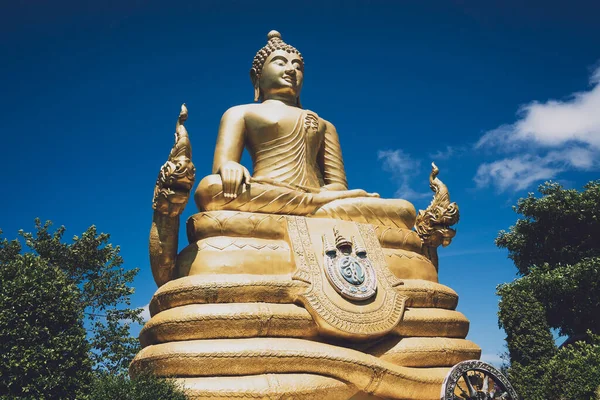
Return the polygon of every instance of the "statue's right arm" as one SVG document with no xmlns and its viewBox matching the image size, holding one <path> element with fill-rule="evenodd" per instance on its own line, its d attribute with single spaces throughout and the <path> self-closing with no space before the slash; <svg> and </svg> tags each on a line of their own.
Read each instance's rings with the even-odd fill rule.
<svg viewBox="0 0 600 400">
<path fill-rule="evenodd" d="M 231 108 L 224 113 L 220 123 L 214 157 L 212 173 L 221 175 L 224 196 L 232 198 L 237 197 L 242 182 L 248 182 L 250 179 L 249 171 L 239 163 L 243 152 L 245 140 L 245 106 L 237 106 Z"/>
</svg>

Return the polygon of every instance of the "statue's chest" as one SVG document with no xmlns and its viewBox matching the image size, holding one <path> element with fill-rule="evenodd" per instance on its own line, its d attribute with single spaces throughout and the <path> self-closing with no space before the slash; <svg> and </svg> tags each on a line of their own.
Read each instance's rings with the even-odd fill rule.
<svg viewBox="0 0 600 400">
<path fill-rule="evenodd" d="M 318 150 L 322 142 L 324 135 L 324 124 L 321 124 L 319 118 L 316 113 L 304 110 L 298 110 L 301 112 L 285 113 L 272 113 L 268 115 L 260 116 L 256 116 L 251 123 L 247 124 L 249 145 L 252 147 L 259 148 L 281 145 L 289 139 L 295 139 L 294 142 L 302 142 L 306 145 L 306 149 L 310 152 Z"/>
</svg>

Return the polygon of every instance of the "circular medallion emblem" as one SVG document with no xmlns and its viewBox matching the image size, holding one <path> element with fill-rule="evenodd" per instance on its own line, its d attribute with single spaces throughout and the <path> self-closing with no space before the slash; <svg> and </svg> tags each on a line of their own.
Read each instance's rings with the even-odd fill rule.
<svg viewBox="0 0 600 400">
<path fill-rule="evenodd" d="M 336 254 L 335 256 L 326 254 L 325 259 L 326 274 L 328 279 L 337 292 L 346 298 L 353 300 L 365 300 L 371 298 L 376 292 L 377 281 L 375 271 L 368 258 L 364 256 L 346 255 Z"/>
<path fill-rule="evenodd" d="M 511 385 L 503 374 L 491 365 L 478 360 L 468 360 L 456 364 L 448 373 L 443 383 L 440 398 L 442 400 L 490 400 L 494 399 L 511 400 L 518 400 L 519 398 Z"/>
</svg>

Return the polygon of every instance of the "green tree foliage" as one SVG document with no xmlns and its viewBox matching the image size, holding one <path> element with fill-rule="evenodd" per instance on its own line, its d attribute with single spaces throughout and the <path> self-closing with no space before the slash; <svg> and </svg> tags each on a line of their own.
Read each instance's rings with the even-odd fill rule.
<svg viewBox="0 0 600 400">
<path fill-rule="evenodd" d="M 23 250 L 20 240 L 0 240 L 0 394 L 1 398 L 54 399 L 85 399 L 93 378 L 93 371 L 125 375 L 130 361 L 139 349 L 139 341 L 129 335 L 130 323 L 141 320 L 140 311 L 128 308 L 133 290 L 130 285 L 138 270 L 124 271 L 118 248 L 108 244 L 109 235 L 98 234 L 93 226 L 69 243 L 63 241 L 64 227 L 50 233 L 50 223 L 42 224 L 37 219 L 35 233 L 19 232 L 26 246 Z"/>
<path fill-rule="evenodd" d="M 584 258 L 600 256 L 600 245 L 598 239 L 600 235 L 600 181 L 592 181 L 584 186 L 584 191 L 580 192 L 574 189 L 565 190 L 557 183 L 548 182 L 540 186 L 539 191 L 543 196 L 538 199 L 532 192 L 525 198 L 520 199 L 513 209 L 522 216 L 508 232 L 500 231 L 495 245 L 509 250 L 509 257 L 513 260 L 521 275 L 527 275 L 532 267 L 547 264 L 551 268 L 561 265 L 572 265 Z"/>
<path fill-rule="evenodd" d="M 548 362 L 546 375 L 544 379 L 547 400 L 593 399 L 594 399 L 596 390 L 600 390 L 600 336 L 592 335 L 589 343 L 577 342 L 572 345 L 566 346 L 558 350 L 557 355 Z"/>
<path fill-rule="evenodd" d="M 585 336 L 587 331 L 600 332 L 600 257 L 592 257 L 583 259 L 571 265 L 565 264 L 551 267 L 547 264 L 537 267 L 533 267 L 528 275 L 518 280 L 517 286 L 532 293 L 535 297 L 544 307 L 546 320 L 551 328 L 558 329 L 561 335 L 572 336 Z"/>
<path fill-rule="evenodd" d="M 89 345 L 86 341 L 86 332 L 82 323 L 82 311 L 79 304 L 79 292 L 62 270 L 31 254 L 20 254 L 21 247 L 17 241 L 9 242 L 3 239 L 0 243 L 0 399 L 14 399 L 18 398 L 39 399 L 83 398 L 88 388 L 91 378 L 91 362 L 88 356 Z"/>
<path fill-rule="evenodd" d="M 104 400 L 108 399 L 131 400 L 186 400 L 186 396 L 183 390 L 171 381 L 155 377 L 151 375 L 143 375 L 139 376 L 134 379 L 130 379 L 123 375 L 100 374 L 94 382 L 91 393 L 90 400 Z"/>
<path fill-rule="evenodd" d="M 511 283 L 499 286 L 498 293 L 501 297 L 499 316 L 499 325 L 506 330 L 510 358 L 509 377 L 524 399 L 593 399 L 600 379 L 600 365 L 598 361 L 598 344 L 591 338 L 600 331 L 600 180 L 586 184 L 583 191 L 566 190 L 556 183 L 546 183 L 539 188 L 542 197 L 537 198 L 532 194 L 518 201 L 515 211 L 523 216 L 507 232 L 501 231 L 496 241 L 499 247 L 506 248 L 522 277 Z M 560 334 L 588 340 L 555 349 L 549 328 L 557 328 Z"/>
<path fill-rule="evenodd" d="M 146 375 L 131 379 L 127 376 L 128 365 L 139 349 L 139 341 L 130 336 L 130 323 L 141 322 L 140 309 L 130 309 L 131 285 L 138 269 L 126 271 L 122 267 L 123 261 L 119 254 L 119 248 L 108 243 L 109 235 L 97 232 L 93 226 L 67 244 L 63 240 L 64 226 L 50 233 L 50 221 L 43 225 L 36 219 L 36 233 L 19 232 L 29 250 L 23 251 L 20 241 L 0 239 L 0 399 L 67 399 L 90 400 L 109 399 L 132 400 L 185 400 L 185 394 L 171 381 Z"/>
<path fill-rule="evenodd" d="M 556 349 L 550 329 L 545 319 L 543 305 L 526 289 L 517 284 L 500 285 L 498 293 L 501 297 L 499 316 L 500 325 L 505 331 L 507 335 L 506 341 L 511 364 L 507 371 L 507 375 L 510 381 L 524 399 L 544 399 L 545 388 L 538 384 L 531 385 L 531 382 L 541 382 L 547 370 L 547 363 L 556 354 Z"/>
<path fill-rule="evenodd" d="M 73 236 L 71 243 L 66 243 L 62 240 L 66 229 L 62 227 L 50 232 L 51 222 L 42 223 L 36 218 L 35 225 L 36 229 L 35 233 L 20 232 L 27 246 L 49 265 L 62 270 L 70 283 L 77 287 L 78 302 L 90 326 L 88 337 L 94 369 L 114 373 L 126 373 L 129 363 L 139 350 L 139 341 L 129 335 L 130 323 L 141 322 L 140 309 L 130 309 L 130 297 L 135 289 L 130 286 L 139 269 L 125 270 L 122 266 L 123 260 L 119 254 L 119 247 L 113 247 L 109 242 L 110 235 L 102 233 L 98 234 L 95 227 L 91 226 L 80 236 Z"/>
<path fill-rule="evenodd" d="M 500 324 L 507 334 L 507 341 L 509 355 L 512 362 L 518 362 L 525 365 L 532 363 L 538 360 L 547 360 L 555 354 L 556 348 L 550 329 L 544 315 L 544 307 L 527 288 L 522 288 L 518 283 L 513 285 L 509 284 L 499 286 L 498 293 L 501 297 L 499 316 Z"/>
</svg>

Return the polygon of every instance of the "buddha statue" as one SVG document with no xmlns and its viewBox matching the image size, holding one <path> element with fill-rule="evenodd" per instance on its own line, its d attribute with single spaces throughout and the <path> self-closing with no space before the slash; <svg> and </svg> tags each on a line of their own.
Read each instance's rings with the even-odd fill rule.
<svg viewBox="0 0 600 400">
<path fill-rule="evenodd" d="M 256 103 L 232 107 L 224 113 L 219 127 L 211 175 L 202 178 L 193 195 L 199 211 L 188 219 L 186 228 L 189 245 L 178 252 L 179 219 L 196 180 L 190 140 L 185 124 L 189 112 L 184 104 L 176 124 L 175 144 L 156 181 L 153 205 L 154 211 L 150 237 L 150 263 L 158 289 L 149 305 L 152 317 L 139 334 L 143 348 L 129 367 L 133 376 L 143 371 L 177 379 L 194 399 L 260 398 L 342 399 L 438 399 L 441 386 L 451 365 L 480 356 L 479 346 L 465 339 L 470 322 L 456 309 L 458 295 L 438 281 L 437 247 L 449 245 L 456 231 L 449 227 L 458 221 L 458 208 L 450 199 L 447 188 L 437 177 L 439 170 L 433 165 L 429 184 L 435 195 L 429 206 L 417 214 L 412 204 L 402 199 L 381 199 L 377 194 L 348 188 L 339 138 L 334 125 L 300 105 L 305 60 L 295 48 L 283 42 L 279 32 L 270 31 L 267 44 L 255 55 L 250 73 Z M 253 174 L 240 163 L 244 147 L 251 154 Z"/>
<path fill-rule="evenodd" d="M 300 100 L 304 71 L 303 57 L 298 50 L 282 41 L 280 33 L 272 30 L 268 35 L 268 42 L 255 56 L 250 73 L 254 91 L 254 100 L 259 103 L 235 106 L 226 111 L 221 120 L 213 162 L 213 173 L 202 180 L 194 194 L 199 211 L 232 210 L 338 219 L 395 226 L 410 229 L 414 226 L 416 214 L 413 205 L 402 199 L 383 200 L 375 193 L 369 193 L 360 189 L 348 190 L 339 138 L 335 126 L 312 111 L 301 108 Z M 249 151 L 253 164 L 253 175 L 243 166 L 239 164 L 244 147 Z"/>
</svg>

